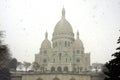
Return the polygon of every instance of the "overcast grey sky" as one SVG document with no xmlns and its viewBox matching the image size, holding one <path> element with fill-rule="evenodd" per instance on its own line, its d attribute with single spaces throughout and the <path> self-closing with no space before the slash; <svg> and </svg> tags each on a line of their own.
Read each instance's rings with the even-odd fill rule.
<svg viewBox="0 0 120 80">
<path fill-rule="evenodd" d="M 90 52 L 91 54 L 91 62 L 101 62 L 103 63 L 111 59 L 111 53 L 112 55 L 115 51 L 115 50 L 118 45 L 116 44 L 118 37 L 120 34 L 119 30 L 120 28 L 120 0 L 0 0 L 0 30 L 4 30 L 6 33 L 5 41 L 8 45 L 10 49 L 12 56 L 16 58 L 20 61 L 26 61 L 33 62 L 34 60 L 35 54 L 39 52 L 39 49 L 43 40 L 44 40 L 44 35 L 47 29 L 49 40 L 51 40 L 53 31 L 56 24 L 61 18 L 61 11 L 63 6 L 63 4 L 66 11 L 66 18 L 70 23 L 72 26 L 73 30 L 75 34 L 75 36 L 78 29 L 80 34 L 80 39 L 84 42 L 85 52 Z"/>
</svg>

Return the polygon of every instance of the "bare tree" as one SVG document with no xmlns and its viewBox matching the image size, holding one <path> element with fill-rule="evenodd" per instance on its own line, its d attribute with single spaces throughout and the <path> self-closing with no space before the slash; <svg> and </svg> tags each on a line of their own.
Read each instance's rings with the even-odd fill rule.
<svg viewBox="0 0 120 80">
<path fill-rule="evenodd" d="M 33 70 L 38 71 L 36 70 L 40 69 L 40 65 L 36 62 L 33 62 L 32 65 Z"/>
<path fill-rule="evenodd" d="M 102 70 L 103 64 L 101 63 L 93 63 L 91 67 L 93 68 L 91 69 L 95 69 L 95 72 L 99 72 L 97 71 Z"/>
<path fill-rule="evenodd" d="M 26 72 L 27 70 L 31 65 L 31 63 L 27 62 L 24 61 L 23 63 L 23 67 L 24 65 Z"/>
<path fill-rule="evenodd" d="M 23 67 L 23 66 L 22 62 L 17 62 L 17 69 L 18 67 L 21 71 Z"/>
</svg>

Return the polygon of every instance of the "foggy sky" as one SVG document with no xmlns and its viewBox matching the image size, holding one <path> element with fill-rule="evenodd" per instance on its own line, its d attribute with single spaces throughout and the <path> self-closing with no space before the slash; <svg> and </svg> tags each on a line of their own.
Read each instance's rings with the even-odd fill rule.
<svg viewBox="0 0 120 80">
<path fill-rule="evenodd" d="M 52 38 L 53 31 L 56 24 L 61 18 L 61 13 L 63 6 L 63 4 L 66 12 L 66 18 L 70 24 L 71 24 L 76 38 L 76 34 L 77 30 L 79 30 L 80 36 L 80 38 L 83 42 L 85 50 L 85 52 L 90 52 L 91 54 L 91 62 L 99 62 L 104 63 L 109 60 L 111 59 L 111 54 L 112 54 L 117 50 L 115 50 L 118 45 L 116 44 L 118 37 L 120 34 L 119 30 L 120 28 L 120 0 L 0 0 L 0 30 L 4 30 L 5 32 L 5 43 L 9 45 L 8 46 L 10 49 L 12 56 L 18 59 L 18 61 L 26 61 L 33 62 L 35 57 L 34 55 L 39 52 L 40 47 L 43 40 L 44 40 L 45 36 L 44 36 L 46 31 L 48 32 L 49 40 L 53 39 Z"/>
</svg>

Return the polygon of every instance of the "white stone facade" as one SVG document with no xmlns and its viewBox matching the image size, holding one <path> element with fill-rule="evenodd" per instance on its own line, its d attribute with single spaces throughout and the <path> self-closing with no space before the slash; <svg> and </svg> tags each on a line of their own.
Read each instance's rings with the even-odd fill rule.
<svg viewBox="0 0 120 80">
<path fill-rule="evenodd" d="M 22 80 L 91 80 L 91 78 L 90 74 L 75 74 L 77 75 L 69 74 L 26 74 L 22 76 Z M 95 79 L 93 80 L 97 80 L 99 79 Z"/>
<path fill-rule="evenodd" d="M 84 47 L 82 42 L 79 37 L 79 32 L 77 32 L 77 37 L 75 40 L 73 30 L 71 24 L 66 20 L 65 15 L 65 10 L 63 7 L 62 12 L 62 16 L 60 20 L 56 25 L 54 29 L 52 40 L 52 44 L 48 39 L 48 35 L 46 31 L 45 38 L 46 39 L 42 42 L 41 46 L 40 51 L 39 53 L 35 55 L 35 62 L 36 62 L 41 66 L 42 70 L 48 72 L 46 71 L 51 72 L 76 72 L 89 71 L 90 69 L 90 53 L 85 53 L 84 51 Z"/>
</svg>

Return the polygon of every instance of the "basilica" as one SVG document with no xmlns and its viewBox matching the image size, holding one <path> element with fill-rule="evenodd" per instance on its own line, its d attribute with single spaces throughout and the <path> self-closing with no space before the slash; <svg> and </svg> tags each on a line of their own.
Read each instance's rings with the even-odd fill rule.
<svg viewBox="0 0 120 80">
<path fill-rule="evenodd" d="M 85 53 L 84 48 L 83 42 L 80 39 L 78 30 L 76 34 L 73 33 L 73 30 L 71 25 L 66 19 L 65 14 L 65 10 L 63 7 L 62 11 L 62 15 L 60 20 L 55 26 L 54 31 L 52 35 L 52 40 L 51 42 L 48 38 L 48 34 L 46 31 L 45 36 L 45 38 L 41 44 L 41 46 L 39 50 L 39 53 L 35 54 L 35 62 L 40 65 L 40 69 L 41 70 L 32 72 L 18 73 L 16 75 L 16 71 L 15 73 L 10 76 L 12 76 L 12 80 L 103 80 L 104 78 L 104 76 L 98 73 L 95 73 L 91 72 L 90 67 L 90 53 Z M 76 38 L 73 37 L 76 35 Z"/>
<path fill-rule="evenodd" d="M 52 40 L 51 42 L 48 38 L 48 34 L 46 31 L 45 35 L 45 39 L 44 40 L 41 44 L 40 50 L 38 54 L 35 54 L 35 62 L 36 62 L 41 66 L 43 71 L 45 72 L 49 72 L 54 73 L 54 72 L 59 73 L 70 73 L 74 72 L 77 73 L 81 72 L 90 71 L 90 53 L 85 53 L 84 48 L 83 42 L 80 39 L 78 30 L 76 34 L 74 34 L 71 24 L 68 22 L 65 16 L 65 10 L 63 7 L 62 11 L 62 15 L 61 18 L 55 26 L 54 31 L 52 35 Z M 74 35 L 76 35 L 76 38 L 74 38 Z"/>
</svg>

